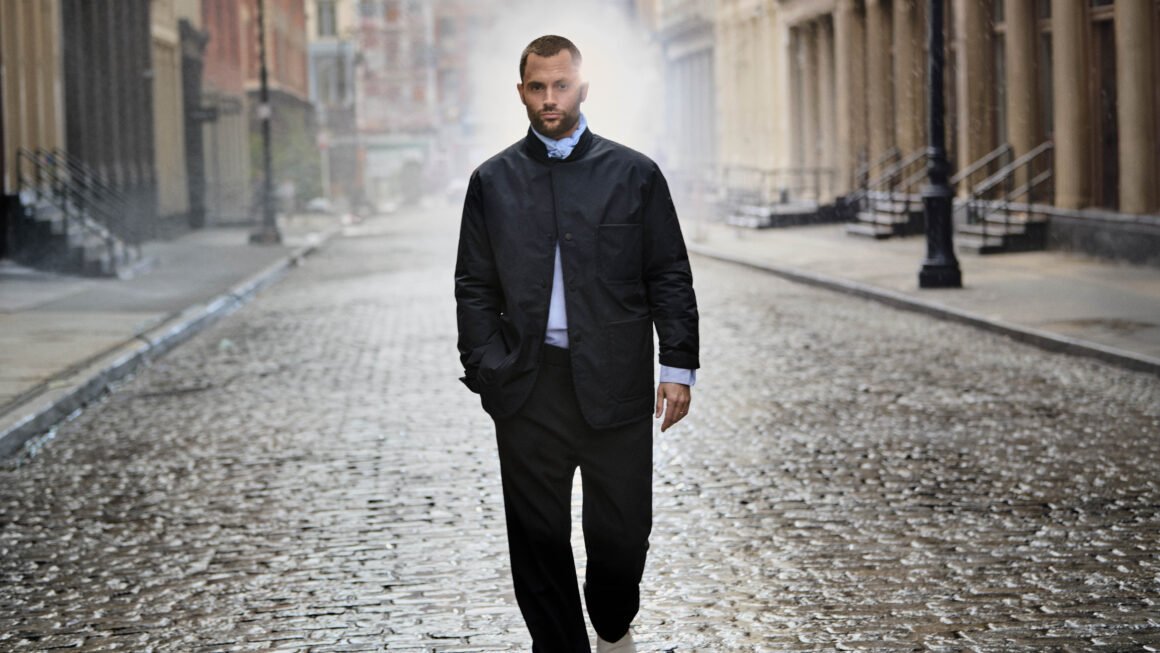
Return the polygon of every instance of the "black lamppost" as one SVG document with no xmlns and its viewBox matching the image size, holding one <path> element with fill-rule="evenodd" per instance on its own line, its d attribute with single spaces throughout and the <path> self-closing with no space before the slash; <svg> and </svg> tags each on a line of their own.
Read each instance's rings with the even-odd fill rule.
<svg viewBox="0 0 1160 653">
<path fill-rule="evenodd" d="M 961 272 L 953 247 L 952 203 L 953 191 L 949 183 L 949 165 L 945 147 L 945 108 L 943 91 L 944 53 L 943 32 L 944 0 L 928 0 L 928 97 L 929 139 L 927 163 L 929 184 L 922 188 L 927 245 L 927 253 L 919 273 L 919 288 L 962 288 Z"/>
<path fill-rule="evenodd" d="M 258 109 L 258 115 L 261 122 L 262 150 L 264 174 L 262 198 L 262 223 L 250 236 L 250 243 L 267 244 L 278 244 L 282 242 L 281 234 L 276 223 L 276 215 L 274 203 L 273 188 L 271 144 L 271 126 L 272 110 L 269 100 L 268 73 L 266 55 L 265 21 L 264 0 L 258 0 L 257 12 L 259 39 L 260 91 L 260 103 Z"/>
</svg>

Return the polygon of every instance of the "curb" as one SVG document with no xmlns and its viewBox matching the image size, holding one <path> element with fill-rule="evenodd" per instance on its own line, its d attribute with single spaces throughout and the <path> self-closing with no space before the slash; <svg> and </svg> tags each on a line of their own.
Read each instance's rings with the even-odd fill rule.
<svg viewBox="0 0 1160 653">
<path fill-rule="evenodd" d="M 278 281 L 292 267 L 299 265 L 308 256 L 316 252 L 342 230 L 340 226 L 324 232 L 316 241 L 302 246 L 202 305 L 195 305 L 170 316 L 157 326 L 135 336 L 50 380 L 43 391 L 21 403 L 0 416 L 0 461 L 12 458 L 26 448 L 36 448 L 36 439 L 50 437 L 57 425 L 75 414 L 107 391 L 110 386 L 175 348 L 212 324 L 248 303 L 259 291 Z"/>
<path fill-rule="evenodd" d="M 914 297 L 906 294 L 857 282 L 789 267 L 762 262 L 718 251 L 702 245 L 688 244 L 688 250 L 699 255 L 769 273 L 793 282 L 805 284 L 876 301 L 899 309 L 908 310 L 986 330 L 1050 351 L 1094 358 L 1121 367 L 1160 376 L 1160 359 L 1046 331 L 983 317 L 976 314 Z"/>
</svg>

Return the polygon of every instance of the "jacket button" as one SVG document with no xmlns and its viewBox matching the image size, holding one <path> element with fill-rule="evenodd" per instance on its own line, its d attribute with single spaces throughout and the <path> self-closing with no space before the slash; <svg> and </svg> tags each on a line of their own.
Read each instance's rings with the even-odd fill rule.
<svg viewBox="0 0 1160 653">
<path fill-rule="evenodd" d="M 570 232 L 566 232 L 564 238 L 565 236 L 565 240 L 570 241 L 572 240 L 572 235 Z"/>
</svg>

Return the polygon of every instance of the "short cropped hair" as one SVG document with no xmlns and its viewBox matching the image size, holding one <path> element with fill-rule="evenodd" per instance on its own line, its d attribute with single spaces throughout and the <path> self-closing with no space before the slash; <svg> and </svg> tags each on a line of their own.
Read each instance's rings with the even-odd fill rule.
<svg viewBox="0 0 1160 653">
<path fill-rule="evenodd" d="M 582 57 L 578 48 L 567 38 L 556 35 L 546 35 L 537 38 L 526 46 L 521 55 L 519 66 L 520 81 L 523 82 L 528 55 L 533 54 L 542 57 L 552 57 L 564 50 L 568 51 L 571 55 L 574 66 L 579 67 L 582 61 Z"/>
</svg>

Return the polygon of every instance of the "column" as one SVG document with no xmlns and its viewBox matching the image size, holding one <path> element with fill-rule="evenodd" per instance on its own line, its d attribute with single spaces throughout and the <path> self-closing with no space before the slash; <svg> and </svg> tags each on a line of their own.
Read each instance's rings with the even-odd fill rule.
<svg viewBox="0 0 1160 653">
<path fill-rule="evenodd" d="M 914 0 L 893 0 L 892 11 L 893 28 L 894 124 L 896 145 L 905 156 L 920 148 L 926 147 L 922 137 L 922 127 L 925 116 L 921 114 L 921 98 L 923 91 L 923 34 Z"/>
<path fill-rule="evenodd" d="M 776 39 L 777 21 L 775 12 L 768 12 L 760 22 L 761 45 L 756 66 L 761 75 L 758 82 L 762 89 L 762 104 L 759 110 L 760 135 L 763 146 L 767 150 L 762 154 L 768 166 L 778 167 L 778 159 L 784 158 L 785 144 L 779 141 L 780 135 L 775 116 L 784 112 L 783 96 L 779 87 L 780 79 L 778 72 L 782 66 Z"/>
<path fill-rule="evenodd" d="M 995 93 L 991 40 L 993 32 L 988 4 L 980 0 L 956 0 L 954 7 L 957 53 L 956 82 L 958 153 L 957 169 L 965 168 L 995 148 L 993 112 Z M 970 181 L 978 182 L 981 175 Z"/>
<path fill-rule="evenodd" d="M 834 33 L 836 66 L 835 75 L 835 101 L 837 112 L 835 123 L 837 135 L 836 147 L 837 191 L 844 192 L 853 188 L 857 182 L 854 175 L 860 152 L 867 146 L 866 123 L 865 27 L 863 15 L 857 12 L 854 0 L 838 0 L 834 14 Z"/>
<path fill-rule="evenodd" d="M 804 152 L 805 158 L 803 162 L 805 167 L 811 168 L 819 166 L 819 131 L 820 125 L 819 110 L 820 94 L 819 90 L 818 39 L 816 23 L 809 23 L 801 27 L 804 59 L 803 82 L 805 87 L 804 128 L 805 145 Z"/>
<path fill-rule="evenodd" d="M 802 69 L 801 44 L 802 40 L 800 28 L 794 27 L 789 29 L 787 43 L 789 79 L 788 92 L 790 115 L 790 127 L 788 138 L 791 154 L 791 167 L 804 166 L 805 156 L 804 119 L 805 92 L 804 77 Z"/>
<path fill-rule="evenodd" d="M 44 0 L 37 5 L 40 12 L 39 27 L 41 33 L 40 48 L 37 54 L 40 77 L 39 104 L 43 117 L 41 125 L 41 143 L 46 147 L 54 148 L 61 145 L 61 130 L 62 112 L 58 99 L 61 94 L 61 66 L 59 28 L 59 0 Z"/>
<path fill-rule="evenodd" d="M 1126 213 L 1146 213 L 1157 207 L 1155 186 L 1157 165 L 1154 147 L 1156 132 L 1154 85 L 1156 81 L 1154 67 L 1153 38 L 1153 0 L 1118 0 L 1115 5 L 1117 112 L 1119 130 L 1120 210 Z"/>
<path fill-rule="evenodd" d="M 1090 95 L 1088 76 L 1087 20 L 1085 4 L 1071 0 L 1052 0 L 1052 42 L 1053 62 L 1055 170 L 1054 181 L 1056 205 L 1062 208 L 1081 208 L 1088 204 L 1091 196 L 1090 133 L 1092 122 L 1088 99 Z"/>
<path fill-rule="evenodd" d="M 833 197 L 834 191 L 834 175 L 836 140 L 835 85 L 834 72 L 834 37 L 832 25 L 829 20 L 821 19 L 817 25 L 817 42 L 819 71 L 820 103 L 817 111 L 821 123 L 819 166 L 828 169 L 815 177 L 819 185 L 816 190 L 820 199 Z"/>
<path fill-rule="evenodd" d="M 41 84 L 40 69 L 44 64 L 35 60 L 42 47 L 43 33 L 39 23 L 40 11 L 33 5 L 27 2 L 18 13 L 17 24 L 22 32 L 20 47 L 21 54 L 29 58 L 21 63 L 23 82 L 21 90 L 22 110 L 28 114 L 23 117 L 24 129 L 23 139 L 30 147 L 40 147 L 45 145 L 42 140 L 42 109 L 39 105 Z"/>
<path fill-rule="evenodd" d="M 894 145 L 892 111 L 891 36 L 891 21 L 889 9 L 884 0 L 866 0 L 866 43 L 869 155 L 869 161 L 874 162 Z"/>
<path fill-rule="evenodd" d="M 1006 106 L 1008 142 L 1013 148 L 1015 157 L 1022 156 L 1040 144 L 1041 139 L 1037 69 L 1037 29 L 1034 3 L 1023 0 L 1005 0 L 1007 73 L 1006 88 Z M 1028 179 L 1027 170 L 1022 168 L 1017 179 L 1018 184 L 1026 183 Z"/>
<path fill-rule="evenodd" d="M 739 47 L 737 31 L 732 16 L 728 16 L 720 25 L 716 33 L 719 56 L 716 66 L 718 85 L 718 92 L 714 94 L 718 99 L 718 111 L 722 118 L 721 124 L 720 161 L 723 166 L 732 167 L 737 165 L 738 149 L 735 145 L 738 128 L 738 115 L 742 110 L 737 96 L 738 86 L 735 82 L 739 63 Z"/>
<path fill-rule="evenodd" d="M 6 87 L 7 81 L 7 75 L 4 61 L 10 60 L 7 50 L 8 44 L 3 31 L 3 25 L 10 24 L 11 19 L 8 15 L 8 6 L 9 0 L 0 0 L 0 201 L 2 201 L 2 196 L 10 190 L 15 191 L 15 183 L 10 181 L 9 169 L 10 163 L 8 153 L 9 149 L 8 145 L 7 122 L 8 108 L 7 104 L 8 98 L 11 94 Z M 4 208 L 0 208 L 1 213 Z"/>
</svg>

